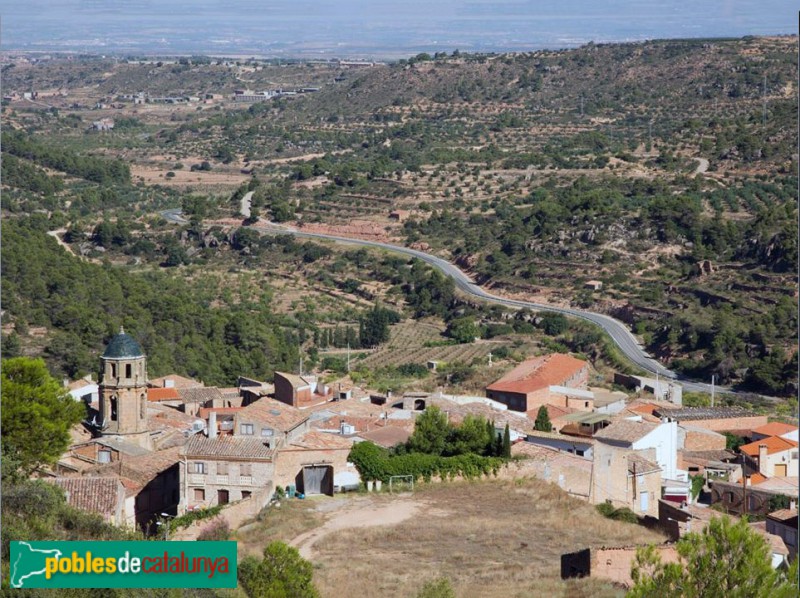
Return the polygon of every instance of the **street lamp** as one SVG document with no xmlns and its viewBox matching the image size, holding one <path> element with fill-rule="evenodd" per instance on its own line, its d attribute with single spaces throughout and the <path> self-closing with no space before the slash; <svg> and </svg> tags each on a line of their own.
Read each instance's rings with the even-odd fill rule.
<svg viewBox="0 0 800 598">
<path fill-rule="evenodd" d="M 163 526 L 164 532 L 164 540 L 167 541 L 169 540 L 169 527 L 170 527 L 168 519 L 176 517 L 174 516 L 163 512 L 159 514 L 162 519 L 156 521 L 156 526 Z"/>
</svg>

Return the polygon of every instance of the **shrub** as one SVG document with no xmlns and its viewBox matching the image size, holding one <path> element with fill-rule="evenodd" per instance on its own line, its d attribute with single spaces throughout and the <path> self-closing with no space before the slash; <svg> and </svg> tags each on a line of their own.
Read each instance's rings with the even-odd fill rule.
<svg viewBox="0 0 800 598">
<path fill-rule="evenodd" d="M 226 519 L 219 518 L 214 520 L 200 532 L 197 538 L 198 541 L 229 541 L 231 529 Z"/>
</svg>

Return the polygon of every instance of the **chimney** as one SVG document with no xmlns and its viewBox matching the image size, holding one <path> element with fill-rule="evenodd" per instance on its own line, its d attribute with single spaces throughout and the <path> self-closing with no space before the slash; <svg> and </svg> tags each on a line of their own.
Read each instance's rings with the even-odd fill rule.
<svg viewBox="0 0 800 598">
<path fill-rule="evenodd" d="M 208 425 L 208 435 L 207 433 L 209 439 L 215 439 L 217 436 L 217 415 L 215 411 L 211 411 L 209 414 Z"/>
<path fill-rule="evenodd" d="M 793 511 L 796 510 L 797 506 L 797 502 L 793 499 L 791 500 L 790 501 L 789 510 Z"/>
<path fill-rule="evenodd" d="M 766 476 L 767 462 L 767 446 L 764 444 L 760 444 L 758 447 L 758 461 L 759 473 Z"/>
</svg>

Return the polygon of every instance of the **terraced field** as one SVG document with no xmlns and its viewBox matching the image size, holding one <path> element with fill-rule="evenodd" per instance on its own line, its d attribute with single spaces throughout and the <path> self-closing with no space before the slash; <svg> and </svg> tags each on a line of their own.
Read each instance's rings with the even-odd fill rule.
<svg viewBox="0 0 800 598">
<path fill-rule="evenodd" d="M 445 362 L 462 362 L 469 363 L 478 358 L 486 358 L 490 352 L 505 344 L 501 342 L 478 342 L 470 344 L 435 346 L 425 346 L 426 344 L 445 341 L 442 329 L 433 324 L 418 322 L 403 322 L 392 328 L 390 341 L 375 352 L 358 362 L 370 368 L 377 368 L 412 363 L 424 364 L 430 360 Z"/>
</svg>

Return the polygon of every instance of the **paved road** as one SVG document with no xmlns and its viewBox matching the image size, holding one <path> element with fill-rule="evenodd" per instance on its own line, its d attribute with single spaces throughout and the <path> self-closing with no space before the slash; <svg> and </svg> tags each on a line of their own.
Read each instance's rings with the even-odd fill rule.
<svg viewBox="0 0 800 598">
<path fill-rule="evenodd" d="M 443 259 L 422 251 L 400 246 L 378 242 L 318 233 L 305 232 L 263 221 L 254 228 L 269 234 L 291 234 L 298 237 L 323 239 L 375 248 L 403 254 L 418 258 L 435 267 L 454 280 L 457 287 L 469 295 L 489 302 L 506 306 L 559 313 L 592 322 L 602 328 L 611 338 L 630 362 L 652 375 L 679 381 L 684 390 L 712 394 L 712 385 L 704 382 L 689 379 L 670 370 L 651 357 L 643 348 L 624 323 L 607 315 L 586 311 L 506 298 L 491 294 L 479 286 L 455 265 Z M 718 394 L 753 395 L 717 385 L 713 390 Z M 762 399 L 776 403 L 782 402 L 779 398 L 759 395 Z"/>
<path fill-rule="evenodd" d="M 484 290 L 455 265 L 443 259 L 419 250 L 367 240 L 354 239 L 319 233 L 311 233 L 262 223 L 257 229 L 274 234 L 287 233 L 298 237 L 327 239 L 338 242 L 354 244 L 377 248 L 404 254 L 418 258 L 432 265 L 454 280 L 457 287 L 465 293 L 492 303 L 521 308 L 527 308 L 538 311 L 548 311 L 588 320 L 598 325 L 606 331 L 629 359 L 638 366 L 649 372 L 663 377 L 675 379 L 677 375 L 650 357 L 623 323 L 609 316 L 592 312 L 500 297 Z"/>
</svg>

